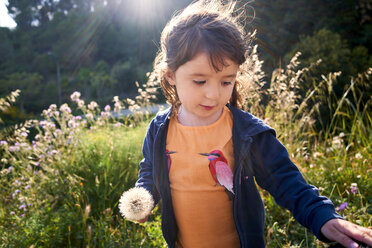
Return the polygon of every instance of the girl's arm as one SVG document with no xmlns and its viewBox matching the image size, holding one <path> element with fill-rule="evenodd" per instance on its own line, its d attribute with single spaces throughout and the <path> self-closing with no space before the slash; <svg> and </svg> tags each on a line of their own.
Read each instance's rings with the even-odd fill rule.
<svg viewBox="0 0 372 248">
<path fill-rule="evenodd" d="M 359 241 L 372 246 L 372 230 L 354 224 L 345 220 L 334 211 L 334 206 L 328 198 L 319 195 L 317 188 L 311 185 L 307 184 L 298 169 L 289 158 L 287 151 L 271 132 L 265 132 L 256 136 L 252 145 L 252 158 L 256 181 L 260 186 L 271 193 L 278 204 L 290 210 L 298 222 L 311 230 L 321 241 L 336 241 L 346 247 L 359 247 L 352 239 Z"/>
<path fill-rule="evenodd" d="M 142 152 L 144 158 L 141 161 L 139 165 L 140 166 L 138 178 L 137 182 L 135 184 L 136 187 L 142 187 L 146 189 L 150 192 L 153 197 L 154 201 L 154 207 L 159 201 L 160 197 L 158 192 L 154 184 L 153 177 L 153 167 L 152 163 L 153 151 L 153 147 L 155 128 L 154 121 L 152 121 L 149 126 L 143 143 Z"/>
<path fill-rule="evenodd" d="M 328 220 L 342 217 L 335 212 L 333 203 L 327 198 L 323 196 L 319 196 L 318 189 L 311 185 L 307 184 L 305 180 L 296 166 L 290 159 L 287 151 L 283 145 L 276 139 L 273 133 L 269 132 L 264 132 L 254 136 L 251 152 L 251 157 L 256 180 L 259 186 L 266 190 L 274 197 L 276 202 L 281 206 L 286 208 L 291 211 L 295 219 L 302 225 L 310 229 L 321 241 L 329 241 L 322 234 L 320 229 Z"/>
</svg>

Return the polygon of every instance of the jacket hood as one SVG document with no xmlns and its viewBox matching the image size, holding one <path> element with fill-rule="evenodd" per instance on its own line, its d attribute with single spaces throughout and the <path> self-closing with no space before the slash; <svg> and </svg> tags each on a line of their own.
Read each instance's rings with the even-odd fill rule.
<svg viewBox="0 0 372 248">
<path fill-rule="evenodd" d="M 276 133 L 275 130 L 263 122 L 262 120 L 251 114 L 235 107 L 230 105 L 227 105 L 227 106 L 231 112 L 234 120 L 238 120 L 233 122 L 236 127 L 237 131 L 241 134 L 243 139 L 247 139 L 258 134 L 267 131 L 271 131 L 276 137 Z"/>
</svg>

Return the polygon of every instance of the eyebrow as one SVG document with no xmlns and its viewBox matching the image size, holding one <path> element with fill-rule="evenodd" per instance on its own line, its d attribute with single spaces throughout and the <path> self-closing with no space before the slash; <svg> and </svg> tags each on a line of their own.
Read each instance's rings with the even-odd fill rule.
<svg viewBox="0 0 372 248">
<path fill-rule="evenodd" d="M 203 77 L 208 76 L 207 74 L 199 73 L 194 73 L 190 74 L 190 76 L 194 76 L 199 77 L 197 76 Z M 237 76 L 236 74 L 229 74 L 231 75 L 226 75 L 222 77 L 224 78 L 233 78 Z"/>
</svg>

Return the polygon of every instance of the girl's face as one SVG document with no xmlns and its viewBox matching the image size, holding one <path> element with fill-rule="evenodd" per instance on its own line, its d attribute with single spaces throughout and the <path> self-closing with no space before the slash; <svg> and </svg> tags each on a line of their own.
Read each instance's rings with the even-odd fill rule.
<svg viewBox="0 0 372 248">
<path fill-rule="evenodd" d="M 169 83 L 176 86 L 176 90 L 181 103 L 181 106 L 178 112 L 178 119 L 180 123 L 186 126 L 203 126 L 211 124 L 217 121 L 222 112 L 223 108 L 230 99 L 232 94 L 239 66 L 239 65 L 228 59 L 225 59 L 226 66 L 223 67 L 221 71 L 216 72 L 210 62 L 209 56 L 205 53 L 198 53 L 194 58 L 181 66 L 174 72 L 168 73 L 167 78 Z"/>
</svg>

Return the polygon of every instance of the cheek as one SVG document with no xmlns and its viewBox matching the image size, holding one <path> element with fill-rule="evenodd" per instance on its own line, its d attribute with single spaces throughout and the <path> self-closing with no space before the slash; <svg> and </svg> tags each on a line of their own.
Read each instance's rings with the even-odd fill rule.
<svg viewBox="0 0 372 248">
<path fill-rule="evenodd" d="M 233 87 L 230 88 L 224 92 L 224 98 L 228 100 L 226 101 L 230 100 L 231 97 L 233 92 Z"/>
<path fill-rule="evenodd" d="M 190 98 L 190 97 L 187 90 L 185 89 L 181 86 L 182 87 L 178 86 L 180 87 L 176 87 L 176 91 L 179 98 L 182 103 L 183 101 L 183 103 Z"/>
</svg>

